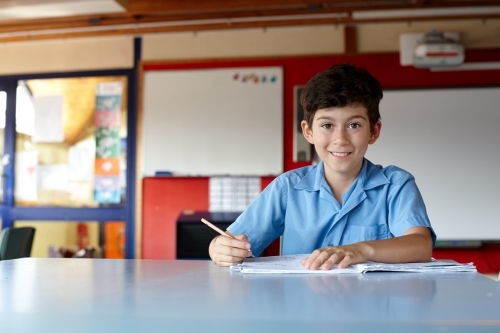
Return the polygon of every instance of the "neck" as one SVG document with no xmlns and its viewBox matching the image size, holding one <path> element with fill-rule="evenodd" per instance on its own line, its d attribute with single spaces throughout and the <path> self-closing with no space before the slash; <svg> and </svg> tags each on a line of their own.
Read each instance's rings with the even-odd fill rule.
<svg viewBox="0 0 500 333">
<path fill-rule="evenodd" d="M 338 173 L 332 172 L 325 167 L 324 166 L 324 171 L 325 179 L 329 186 L 334 196 L 341 205 L 342 203 L 342 196 L 349 188 L 353 183 L 359 174 L 362 167 L 362 162 L 361 165 L 352 172 L 348 174 Z"/>
</svg>

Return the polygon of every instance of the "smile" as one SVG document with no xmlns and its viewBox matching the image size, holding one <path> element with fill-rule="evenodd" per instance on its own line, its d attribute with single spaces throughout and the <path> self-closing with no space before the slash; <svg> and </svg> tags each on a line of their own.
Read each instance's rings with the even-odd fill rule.
<svg viewBox="0 0 500 333">
<path fill-rule="evenodd" d="M 331 152 L 332 155 L 339 157 L 344 157 L 349 155 L 350 154 L 352 153 L 348 152 Z"/>
</svg>

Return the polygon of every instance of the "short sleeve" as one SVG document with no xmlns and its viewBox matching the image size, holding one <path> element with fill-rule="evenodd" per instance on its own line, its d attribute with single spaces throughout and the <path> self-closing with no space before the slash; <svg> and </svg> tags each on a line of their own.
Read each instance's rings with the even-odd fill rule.
<svg viewBox="0 0 500 333">
<path fill-rule="evenodd" d="M 414 177 L 409 174 L 407 174 L 392 184 L 389 194 L 388 206 L 389 228 L 391 232 L 394 236 L 402 236 L 405 232 L 413 227 L 422 226 L 428 228 L 431 233 L 434 247 L 436 238 L 435 233 L 432 228 L 427 214 L 425 205 L 419 190 L 415 182 Z"/>
<path fill-rule="evenodd" d="M 270 244 L 283 233 L 287 199 L 287 190 L 283 178 L 279 177 L 269 184 L 264 190 L 246 209 L 227 230 L 234 234 L 245 234 L 248 238 L 252 246 L 252 254 L 259 257 L 269 244 Z"/>
</svg>

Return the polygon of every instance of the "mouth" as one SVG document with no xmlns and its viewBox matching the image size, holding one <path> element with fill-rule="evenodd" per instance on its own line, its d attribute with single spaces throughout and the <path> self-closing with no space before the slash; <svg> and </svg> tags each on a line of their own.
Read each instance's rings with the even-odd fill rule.
<svg viewBox="0 0 500 333">
<path fill-rule="evenodd" d="M 344 158 L 348 157 L 351 153 L 352 152 L 330 152 L 330 154 L 337 158 Z"/>
</svg>

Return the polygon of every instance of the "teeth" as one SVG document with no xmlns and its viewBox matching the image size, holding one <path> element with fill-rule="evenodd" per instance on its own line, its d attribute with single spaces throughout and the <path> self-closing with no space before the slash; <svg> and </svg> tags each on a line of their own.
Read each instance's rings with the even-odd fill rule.
<svg viewBox="0 0 500 333">
<path fill-rule="evenodd" d="M 333 152 L 331 153 L 335 156 L 343 157 L 348 155 L 350 153 L 341 153 L 337 152 Z"/>
</svg>

